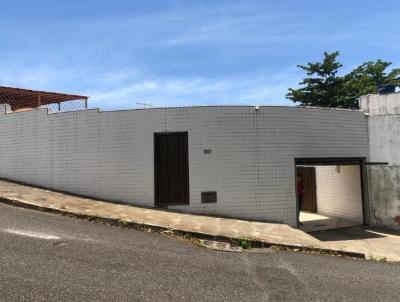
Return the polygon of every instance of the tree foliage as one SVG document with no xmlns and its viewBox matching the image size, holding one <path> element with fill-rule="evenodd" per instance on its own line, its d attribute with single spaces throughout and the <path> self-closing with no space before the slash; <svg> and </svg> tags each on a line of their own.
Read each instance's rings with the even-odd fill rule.
<svg viewBox="0 0 400 302">
<path fill-rule="evenodd" d="M 307 106 L 334 107 L 358 109 L 358 98 L 362 95 L 370 93 L 376 93 L 378 87 L 385 84 L 389 84 L 400 85 L 400 68 L 393 69 L 387 74 L 386 69 L 393 63 L 380 60 L 366 62 L 357 67 L 347 74 L 340 76 L 338 74 L 342 65 L 336 60 L 340 53 L 338 51 L 331 53 L 324 52 L 324 58 L 322 62 L 310 63 L 306 65 L 299 65 L 297 66 L 306 72 L 307 77 L 299 84 L 303 86 L 297 89 L 290 88 L 286 97 L 296 103 Z"/>
</svg>

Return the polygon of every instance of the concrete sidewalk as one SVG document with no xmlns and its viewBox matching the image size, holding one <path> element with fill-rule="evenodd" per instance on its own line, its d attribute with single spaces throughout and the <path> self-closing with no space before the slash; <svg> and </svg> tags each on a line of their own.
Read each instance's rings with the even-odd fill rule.
<svg viewBox="0 0 400 302">
<path fill-rule="evenodd" d="M 0 180 L 0 201 L 19 206 L 75 215 L 90 218 L 97 218 L 109 221 L 122 222 L 122 224 L 150 227 L 156 229 L 171 229 L 186 233 L 201 235 L 208 237 L 215 237 L 231 239 L 248 238 L 254 241 L 267 244 L 315 250 L 321 249 L 331 250 L 347 253 L 362 253 L 368 258 L 372 256 L 386 259 L 390 261 L 400 261 L 400 236 L 393 235 L 389 236 L 380 235 L 368 241 L 356 240 L 356 244 L 351 244 L 350 238 L 345 238 L 346 244 L 336 238 L 330 239 L 310 235 L 302 231 L 283 224 L 259 222 L 205 216 L 201 215 L 185 214 L 161 210 L 144 208 L 127 205 L 123 205 L 79 197 L 6 181 Z"/>
</svg>

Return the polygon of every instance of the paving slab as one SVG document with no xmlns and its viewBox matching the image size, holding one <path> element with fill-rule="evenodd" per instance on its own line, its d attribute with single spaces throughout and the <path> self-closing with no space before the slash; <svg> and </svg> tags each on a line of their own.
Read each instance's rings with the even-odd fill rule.
<svg viewBox="0 0 400 302">
<path fill-rule="evenodd" d="M 233 219 L 181 213 L 114 203 L 62 193 L 9 181 L 0 180 L 0 201 L 22 206 L 87 217 L 94 217 L 118 221 L 122 220 L 131 223 L 164 229 L 171 229 L 183 232 L 198 234 L 215 237 L 232 238 L 247 238 L 264 243 L 295 247 L 301 247 L 313 249 L 327 249 L 352 253 L 358 253 L 383 257 L 390 261 L 400 261 L 400 252 L 391 254 L 379 247 L 379 240 L 373 243 L 357 238 L 354 245 L 348 237 L 344 244 L 340 239 L 319 238 L 316 234 L 311 235 L 301 230 L 293 228 L 285 224 L 249 221 L 238 219 Z M 381 240 L 386 238 L 385 244 L 388 238 L 393 250 L 393 244 L 400 248 L 400 236 L 392 235 L 392 237 L 380 236 Z M 371 247 L 376 247 L 376 250 L 371 251 Z"/>
<path fill-rule="evenodd" d="M 327 230 L 334 229 L 345 228 L 362 225 L 362 223 L 340 218 L 336 217 L 328 216 L 317 213 L 313 213 L 309 212 L 301 211 L 300 216 L 300 221 L 303 225 L 299 228 L 307 233 L 311 232 Z"/>
<path fill-rule="evenodd" d="M 359 227 L 352 227 L 348 228 L 344 228 L 333 230 L 314 232 L 309 234 L 326 244 L 324 245 L 333 249 L 346 250 L 352 250 L 364 253 L 367 259 L 374 259 L 380 261 L 384 260 L 394 262 L 400 262 L 400 232 L 386 228 L 378 227 L 373 228 Z"/>
</svg>

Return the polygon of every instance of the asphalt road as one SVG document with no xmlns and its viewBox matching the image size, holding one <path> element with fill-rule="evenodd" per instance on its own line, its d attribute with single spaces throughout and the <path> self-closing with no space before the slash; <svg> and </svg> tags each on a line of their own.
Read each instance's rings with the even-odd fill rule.
<svg viewBox="0 0 400 302">
<path fill-rule="evenodd" d="M 61 216 L 12 207 L 0 204 L 0 301 L 7 301 L 398 301 L 400 296 L 400 265 L 291 252 L 276 252 L 268 250 L 239 253 L 227 253 L 202 248 L 158 234 L 128 230 Z"/>
</svg>

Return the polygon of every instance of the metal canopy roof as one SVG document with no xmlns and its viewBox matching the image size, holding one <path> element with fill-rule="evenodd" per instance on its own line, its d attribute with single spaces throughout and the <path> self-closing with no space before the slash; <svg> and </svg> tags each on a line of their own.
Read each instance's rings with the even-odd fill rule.
<svg viewBox="0 0 400 302">
<path fill-rule="evenodd" d="M 0 104 L 9 104 L 13 111 L 28 108 L 38 108 L 44 105 L 57 104 L 59 109 L 61 103 L 73 101 L 82 101 L 85 103 L 85 107 L 87 107 L 88 96 L 85 96 L 69 94 L 50 92 L 25 89 L 2 86 L 0 86 Z"/>
<path fill-rule="evenodd" d="M 388 165 L 388 162 L 369 162 L 364 159 L 366 158 L 337 158 L 334 157 L 330 158 L 296 158 L 295 161 L 296 166 L 316 166 L 349 165 L 370 166 L 375 165 Z"/>
</svg>

